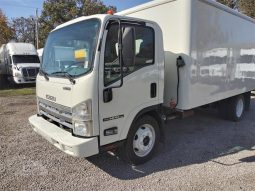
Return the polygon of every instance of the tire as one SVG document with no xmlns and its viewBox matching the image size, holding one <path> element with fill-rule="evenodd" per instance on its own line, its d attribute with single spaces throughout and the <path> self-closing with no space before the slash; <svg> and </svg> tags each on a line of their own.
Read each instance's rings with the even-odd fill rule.
<svg viewBox="0 0 255 191">
<path fill-rule="evenodd" d="M 229 99 L 229 103 L 227 108 L 228 112 L 228 116 L 229 120 L 237 122 L 241 120 L 243 117 L 245 109 L 245 100 L 243 95 L 239 95 Z"/>
<path fill-rule="evenodd" d="M 127 139 L 121 149 L 121 155 L 129 164 L 136 165 L 142 164 L 146 162 L 151 159 L 155 152 L 159 144 L 160 136 L 160 131 L 158 123 L 154 118 L 148 115 L 144 115 L 132 124 L 130 131 L 129 131 Z"/>
</svg>

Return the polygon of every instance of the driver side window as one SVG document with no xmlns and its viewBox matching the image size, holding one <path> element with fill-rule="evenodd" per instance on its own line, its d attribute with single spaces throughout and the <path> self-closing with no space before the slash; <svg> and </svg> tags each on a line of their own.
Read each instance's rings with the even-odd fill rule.
<svg viewBox="0 0 255 191">
<path fill-rule="evenodd" d="M 125 76 L 141 68 L 154 64 L 155 44 L 154 32 L 153 28 L 145 26 L 135 25 L 131 27 L 134 28 L 135 34 L 135 60 L 133 65 L 123 66 L 123 75 Z M 119 79 L 121 75 L 120 73 L 121 66 L 120 68 L 118 49 L 118 34 L 119 24 L 112 24 L 108 29 L 106 40 L 104 56 L 104 85 L 107 86 L 113 83 Z M 122 33 L 124 34 L 126 28 L 130 27 L 130 24 L 122 24 Z M 125 57 L 125 55 L 122 56 Z"/>
<path fill-rule="evenodd" d="M 106 40 L 104 58 L 104 81 L 105 85 L 110 83 L 110 82 L 114 81 L 120 77 L 120 64 L 118 58 L 118 32 L 119 26 L 117 25 L 111 25 L 109 29 L 108 28 L 108 32 Z"/>
</svg>

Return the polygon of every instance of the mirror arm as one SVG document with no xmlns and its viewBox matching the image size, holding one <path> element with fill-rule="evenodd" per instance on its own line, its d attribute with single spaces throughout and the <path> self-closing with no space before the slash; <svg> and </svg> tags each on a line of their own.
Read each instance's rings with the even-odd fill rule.
<svg viewBox="0 0 255 191">
<path fill-rule="evenodd" d="M 115 88 L 119 88 L 123 86 L 123 62 L 122 47 L 122 29 L 121 20 L 119 19 L 117 20 L 119 24 L 118 39 L 118 51 L 119 55 L 118 58 L 120 66 L 120 83 L 119 85 L 110 87 L 111 89 Z"/>
<path fill-rule="evenodd" d="M 121 82 L 119 86 L 120 87 L 122 87 L 123 83 L 123 59 L 122 46 L 123 48 L 122 39 L 122 29 L 121 22 L 119 19 L 119 33 L 118 37 L 119 35 L 119 41 L 118 39 L 119 45 L 118 49 L 119 53 L 119 57 L 120 69 L 120 78 Z"/>
</svg>

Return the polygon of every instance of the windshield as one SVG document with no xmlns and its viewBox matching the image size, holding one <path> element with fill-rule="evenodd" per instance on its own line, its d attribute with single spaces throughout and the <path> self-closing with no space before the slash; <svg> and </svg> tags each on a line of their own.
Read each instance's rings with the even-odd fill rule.
<svg viewBox="0 0 255 191">
<path fill-rule="evenodd" d="M 65 27 L 57 30 L 50 33 L 45 46 L 44 50 L 42 68 L 43 71 L 50 75 L 59 75 L 63 76 L 64 73 L 67 73 L 73 77 L 82 75 L 88 72 L 92 69 L 92 64 L 97 41 L 97 37 L 100 24 L 99 20 L 95 19 L 89 19 L 91 20 L 82 21 Z"/>
<path fill-rule="evenodd" d="M 14 64 L 23 63 L 40 63 L 39 57 L 36 55 L 13 55 L 13 62 Z"/>
</svg>

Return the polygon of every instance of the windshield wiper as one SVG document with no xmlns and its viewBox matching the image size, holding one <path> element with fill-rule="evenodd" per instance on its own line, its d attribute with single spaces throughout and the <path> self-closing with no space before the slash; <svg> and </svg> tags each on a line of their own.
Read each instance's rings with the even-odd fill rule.
<svg viewBox="0 0 255 191">
<path fill-rule="evenodd" d="M 41 69 L 39 70 L 39 74 L 44 76 L 44 77 L 48 82 L 49 79 L 48 74 L 44 71 Z"/>
<path fill-rule="evenodd" d="M 71 76 L 68 72 L 62 71 L 56 71 L 58 72 L 54 72 L 50 74 L 62 74 L 67 78 L 68 78 L 71 83 L 74 84 L 77 82 L 73 79 L 72 74 Z"/>
</svg>

